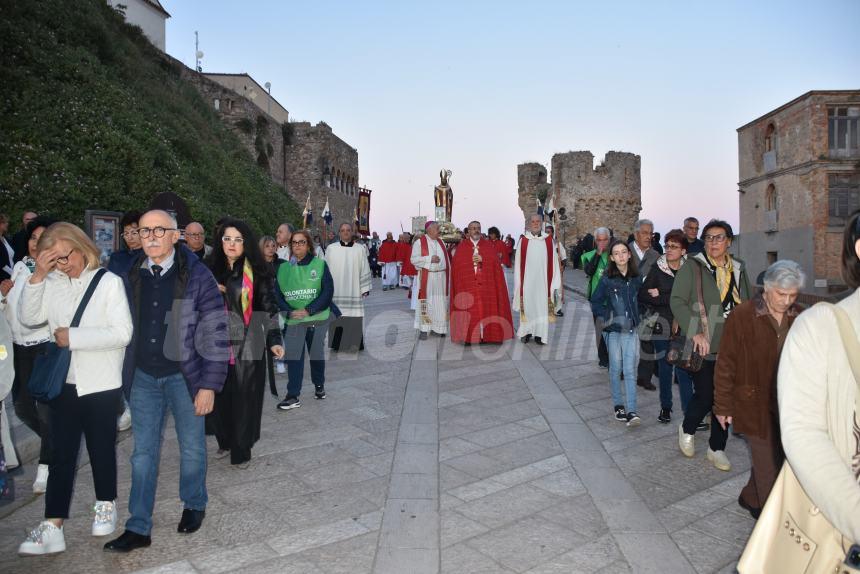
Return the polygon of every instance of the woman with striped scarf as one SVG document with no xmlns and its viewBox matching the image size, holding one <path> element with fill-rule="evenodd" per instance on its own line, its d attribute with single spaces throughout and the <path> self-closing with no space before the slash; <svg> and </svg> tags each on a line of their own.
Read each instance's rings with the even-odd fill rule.
<svg viewBox="0 0 860 574">
<path fill-rule="evenodd" d="M 231 356 L 225 385 L 221 393 L 216 395 L 214 411 L 211 415 L 219 448 L 216 456 L 220 458 L 230 454 L 231 464 L 246 468 L 251 458 L 251 447 L 259 440 L 266 372 L 266 348 L 278 359 L 285 356 L 278 321 L 278 309 L 274 293 L 274 278 L 260 251 L 256 237 L 245 222 L 235 219 L 227 219 L 220 228 L 220 246 L 214 250 L 211 261 L 211 269 L 223 295 L 230 319 Z"/>
</svg>

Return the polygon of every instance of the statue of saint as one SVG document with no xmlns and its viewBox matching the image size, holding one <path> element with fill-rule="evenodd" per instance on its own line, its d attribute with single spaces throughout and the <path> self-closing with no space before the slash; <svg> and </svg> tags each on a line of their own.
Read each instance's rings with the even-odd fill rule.
<svg viewBox="0 0 860 574">
<path fill-rule="evenodd" d="M 441 184 L 434 187 L 434 199 L 436 208 L 444 208 L 445 217 L 445 221 L 451 222 L 453 202 L 453 193 L 452 189 L 448 183 L 448 180 L 453 173 L 449 170 L 444 169 L 440 171 Z"/>
</svg>

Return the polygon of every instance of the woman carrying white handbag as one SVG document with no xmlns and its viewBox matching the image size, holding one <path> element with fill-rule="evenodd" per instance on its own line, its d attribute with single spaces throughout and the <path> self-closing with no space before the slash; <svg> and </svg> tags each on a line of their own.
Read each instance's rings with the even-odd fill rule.
<svg viewBox="0 0 860 574">
<path fill-rule="evenodd" d="M 860 212 L 855 212 L 846 226 L 841 257 L 843 278 L 855 291 L 837 305 L 819 304 L 799 315 L 788 336 L 779 366 L 778 393 L 782 440 L 787 459 L 748 543 L 738 567 L 739 573 L 860 573 L 860 339 Z"/>
</svg>

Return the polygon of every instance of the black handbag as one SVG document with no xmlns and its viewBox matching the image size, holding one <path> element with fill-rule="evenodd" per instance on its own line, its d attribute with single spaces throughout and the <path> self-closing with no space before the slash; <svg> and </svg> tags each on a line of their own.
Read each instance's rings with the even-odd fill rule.
<svg viewBox="0 0 860 574">
<path fill-rule="evenodd" d="M 54 341 L 43 344 L 36 354 L 31 375 L 28 381 L 28 390 L 31 396 L 36 400 L 43 403 L 48 403 L 60 395 L 69 371 L 71 358 L 71 350 L 67 347 L 58 347 Z M 71 324 L 70 328 L 78 327 L 83 313 L 96 288 L 102 277 L 106 273 L 106 269 L 99 269 L 91 281 L 77 309 Z"/>
<path fill-rule="evenodd" d="M 683 369 L 692 373 L 698 372 L 702 366 L 704 357 L 695 350 L 692 338 L 685 337 L 673 323 L 672 334 L 669 343 L 669 347 L 666 354 L 666 360 L 669 364 Z M 696 268 L 696 277 L 697 293 L 702 331 L 707 338 L 709 332 L 707 315 L 705 309 L 702 281 L 702 273 L 701 268 Z"/>
</svg>

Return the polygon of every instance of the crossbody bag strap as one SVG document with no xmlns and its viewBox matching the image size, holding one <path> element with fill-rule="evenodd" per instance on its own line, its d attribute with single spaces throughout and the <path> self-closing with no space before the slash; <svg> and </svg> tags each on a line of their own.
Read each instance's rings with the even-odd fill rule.
<svg viewBox="0 0 860 574">
<path fill-rule="evenodd" d="M 706 310 L 703 291 L 703 279 L 702 277 L 703 273 L 701 267 L 697 265 L 696 270 L 696 274 L 697 296 L 699 304 L 699 310 L 703 333 L 708 341 L 710 341 L 709 330 L 709 325 Z"/>
<path fill-rule="evenodd" d="M 831 308 L 836 318 L 840 336 L 844 346 L 850 367 L 854 377 L 857 388 L 857 403 L 860 403 L 860 341 L 851 321 L 849 316 L 845 310 L 835 305 L 824 303 Z"/>
<path fill-rule="evenodd" d="M 78 327 L 84 311 L 100 281 L 106 272 L 105 268 L 99 268 L 91 281 L 77 309 L 71 324 L 70 328 Z"/>
</svg>

